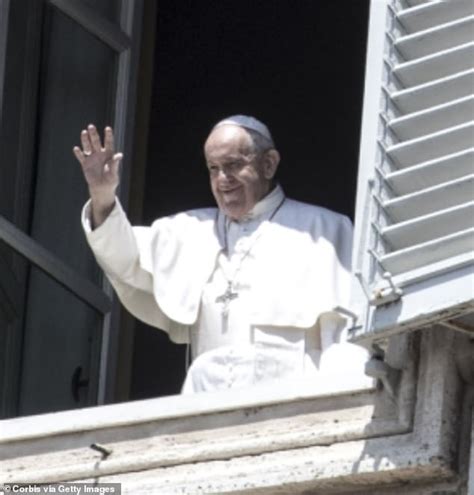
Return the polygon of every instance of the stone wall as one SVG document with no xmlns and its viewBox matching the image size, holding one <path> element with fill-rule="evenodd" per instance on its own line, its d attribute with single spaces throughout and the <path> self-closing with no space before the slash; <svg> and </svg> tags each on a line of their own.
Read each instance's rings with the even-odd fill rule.
<svg viewBox="0 0 474 495">
<path fill-rule="evenodd" d="M 392 338 L 387 347 L 387 363 L 400 372 L 392 394 L 379 384 L 360 390 L 350 390 L 350 377 L 347 390 L 338 391 L 298 389 L 278 391 L 263 388 L 245 391 L 238 395 L 234 392 L 185 397 L 179 396 L 9 420 L 0 423 L 0 482 L 39 482 L 74 481 L 120 482 L 125 494 L 302 494 L 418 494 L 467 494 L 469 468 L 471 472 L 470 489 L 473 493 L 473 460 L 469 456 L 472 439 L 472 385 L 468 385 L 469 365 L 462 356 L 468 356 L 473 346 L 469 338 L 440 327 L 431 327 L 418 332 Z"/>
</svg>

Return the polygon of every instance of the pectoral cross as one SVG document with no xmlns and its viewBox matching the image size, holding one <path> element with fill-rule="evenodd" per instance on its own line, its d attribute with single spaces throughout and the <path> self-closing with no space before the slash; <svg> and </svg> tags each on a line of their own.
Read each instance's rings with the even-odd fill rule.
<svg viewBox="0 0 474 495">
<path fill-rule="evenodd" d="M 228 280 L 228 283 L 226 291 L 221 295 L 216 298 L 215 302 L 219 303 L 223 303 L 222 313 L 224 317 L 228 315 L 229 305 L 232 300 L 238 297 L 238 293 L 232 291 L 232 282 Z"/>
</svg>

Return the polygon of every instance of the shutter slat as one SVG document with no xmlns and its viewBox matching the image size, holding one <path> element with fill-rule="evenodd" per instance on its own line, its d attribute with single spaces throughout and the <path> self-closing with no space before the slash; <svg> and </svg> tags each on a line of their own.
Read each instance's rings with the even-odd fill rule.
<svg viewBox="0 0 474 495">
<path fill-rule="evenodd" d="M 387 154 L 390 158 L 399 168 L 403 168 L 438 158 L 440 154 L 447 155 L 469 149 L 472 147 L 474 135 L 474 124 L 471 122 L 462 125 L 408 141 L 396 144 L 387 148 Z"/>
<path fill-rule="evenodd" d="M 403 196 L 384 202 L 384 208 L 393 220 L 395 222 L 399 222 L 429 214 L 441 209 L 452 207 L 456 205 L 466 203 L 473 199 L 474 174 L 467 177 L 462 177 L 458 179 L 440 184 L 434 187 L 420 190 L 414 193 Z"/>
<path fill-rule="evenodd" d="M 361 341 L 387 338 L 387 331 L 400 332 L 422 327 L 447 315 L 460 315 L 474 300 L 474 270 L 474 0 L 373 0 L 371 9 L 366 86 L 359 166 L 359 181 L 355 228 L 357 278 L 363 288 L 354 291 L 365 309 L 358 322 L 364 329 L 355 339 Z"/>
<path fill-rule="evenodd" d="M 462 152 L 446 156 L 393 172 L 386 176 L 387 181 L 394 192 L 401 195 L 408 194 L 419 190 L 428 188 L 436 185 L 474 173 L 474 148 Z"/>
<path fill-rule="evenodd" d="M 474 243 L 474 229 L 468 229 L 424 243 L 419 244 L 382 256 L 380 260 L 385 270 L 389 271 L 393 275 L 398 275 L 413 270 L 418 269 L 427 265 L 449 259 L 449 258 L 459 256 L 465 260 L 472 261 L 473 256 L 472 251 L 472 247 Z M 455 265 L 454 260 L 449 266 Z"/>
<path fill-rule="evenodd" d="M 394 119 L 389 122 L 389 126 L 400 141 L 404 141 L 439 131 L 450 127 L 454 127 L 474 120 L 474 95 L 469 96 L 434 107 Z"/>
<path fill-rule="evenodd" d="M 435 1 L 442 1 L 440 0 L 404 0 L 405 4 L 410 7 L 419 6 L 419 5 L 429 3 Z"/>
<path fill-rule="evenodd" d="M 397 250 L 453 234 L 459 231 L 465 230 L 474 226 L 474 201 L 432 213 L 382 228 L 382 238 L 387 241 L 393 250 Z"/>
<path fill-rule="evenodd" d="M 474 86 L 474 69 L 466 71 L 410 88 L 395 92 L 390 95 L 392 101 L 401 113 L 412 113 L 433 106 L 439 105 L 458 98 L 464 97 L 472 93 L 472 89 Z"/>
<path fill-rule="evenodd" d="M 422 3 L 415 0 L 411 0 L 407 3 L 414 7 L 399 11 L 397 15 L 397 19 L 406 30 L 411 33 L 427 29 L 437 25 L 445 23 L 467 16 L 473 12 L 473 7 L 472 0 L 457 0 L 448 2 L 444 0 L 435 2 L 431 1 Z M 416 4 L 423 3 L 420 5 Z"/>
<path fill-rule="evenodd" d="M 401 37 L 393 45 L 407 61 L 422 57 L 449 49 L 459 45 L 468 43 L 472 38 L 472 32 L 474 24 L 474 16 L 471 15 L 454 21 L 449 23 L 436 26 L 427 30 Z"/>
<path fill-rule="evenodd" d="M 474 41 L 454 48 L 433 54 L 411 61 L 399 64 L 394 67 L 393 72 L 394 76 L 400 81 L 403 86 L 408 87 L 422 84 L 437 79 L 449 76 L 455 73 L 468 70 L 473 67 L 474 51 Z"/>
</svg>

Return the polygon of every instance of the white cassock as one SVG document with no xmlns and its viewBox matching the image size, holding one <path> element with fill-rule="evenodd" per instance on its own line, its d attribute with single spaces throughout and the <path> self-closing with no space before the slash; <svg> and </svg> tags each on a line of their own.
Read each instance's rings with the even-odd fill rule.
<svg viewBox="0 0 474 495">
<path fill-rule="evenodd" d="M 277 186 L 268 196 L 258 203 L 244 219 L 238 222 L 232 221 L 215 208 L 194 210 L 159 219 L 149 227 L 131 227 L 118 201 L 106 221 L 97 229 L 91 230 L 89 204 L 84 207 L 82 220 L 87 239 L 97 259 L 125 307 L 140 320 L 166 331 L 174 342 L 191 344 L 193 360 L 183 387 L 183 393 L 241 388 L 273 380 L 305 380 L 310 384 L 318 380 L 343 380 L 348 377 L 364 386 L 371 380 L 362 373 L 367 356 L 365 349 L 345 342 L 345 319 L 334 309 L 338 307 L 349 308 L 352 228 L 348 218 L 323 208 L 285 198 L 282 188 Z"/>
</svg>

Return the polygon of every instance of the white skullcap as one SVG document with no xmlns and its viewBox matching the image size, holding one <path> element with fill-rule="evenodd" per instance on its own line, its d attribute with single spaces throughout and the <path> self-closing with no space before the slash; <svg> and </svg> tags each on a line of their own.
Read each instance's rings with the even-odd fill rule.
<svg viewBox="0 0 474 495">
<path fill-rule="evenodd" d="M 239 115 L 235 115 L 226 118 L 220 121 L 215 125 L 213 129 L 220 127 L 224 125 L 235 125 L 256 132 L 267 139 L 270 143 L 273 148 L 274 144 L 270 131 L 267 126 L 257 119 L 251 116 Z"/>
</svg>

